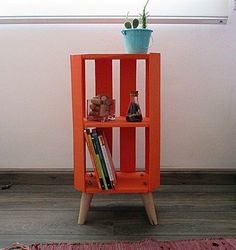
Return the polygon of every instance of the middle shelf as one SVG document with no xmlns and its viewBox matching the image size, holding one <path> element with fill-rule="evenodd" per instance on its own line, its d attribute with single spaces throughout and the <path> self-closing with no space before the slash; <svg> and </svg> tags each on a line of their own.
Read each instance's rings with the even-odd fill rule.
<svg viewBox="0 0 236 250">
<path fill-rule="evenodd" d="M 85 128 L 94 127 L 104 128 L 107 127 L 149 127 L 150 125 L 150 120 L 148 117 L 144 117 L 142 122 L 127 122 L 125 118 L 126 117 L 115 117 L 117 118 L 113 121 L 102 122 L 98 121 L 91 121 L 84 118 L 84 126 Z"/>
</svg>

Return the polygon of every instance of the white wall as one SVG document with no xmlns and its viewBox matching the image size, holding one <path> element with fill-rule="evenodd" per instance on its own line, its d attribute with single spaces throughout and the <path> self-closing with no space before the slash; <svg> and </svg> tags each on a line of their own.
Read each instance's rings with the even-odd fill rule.
<svg viewBox="0 0 236 250">
<path fill-rule="evenodd" d="M 70 76 L 69 55 L 78 53 L 123 53 L 122 37 L 120 33 L 121 25 L 0 25 L 0 168 L 51 168 L 58 169 L 63 168 L 72 169 L 72 137 Z M 152 52 L 161 52 L 162 56 L 162 145 L 161 162 L 162 168 L 236 168 L 236 27 L 236 13 L 234 11 L 228 25 L 154 25 L 149 27 L 154 29 Z"/>
</svg>

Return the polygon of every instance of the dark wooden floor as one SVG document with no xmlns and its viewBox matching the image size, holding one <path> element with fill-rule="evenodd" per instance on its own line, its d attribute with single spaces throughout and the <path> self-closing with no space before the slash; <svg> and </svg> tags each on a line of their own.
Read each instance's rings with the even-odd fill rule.
<svg viewBox="0 0 236 250">
<path fill-rule="evenodd" d="M 149 238 L 163 240 L 195 238 L 199 238 L 213 236 L 236 236 L 236 185 L 163 185 L 154 195 L 159 217 L 159 226 L 153 226 L 149 224 L 139 195 L 99 195 L 95 196 L 85 225 L 78 225 L 77 220 L 79 205 L 80 193 L 75 191 L 71 185 L 13 185 L 10 189 L 0 190 L 0 247 L 6 246 L 17 241 L 27 244 L 35 242 L 62 242 L 101 241 L 124 240 L 139 240 Z"/>
</svg>

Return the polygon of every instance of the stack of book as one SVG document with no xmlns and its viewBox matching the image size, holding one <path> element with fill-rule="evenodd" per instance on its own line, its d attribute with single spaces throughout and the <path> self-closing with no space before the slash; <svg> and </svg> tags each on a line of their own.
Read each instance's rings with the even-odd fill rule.
<svg viewBox="0 0 236 250">
<path fill-rule="evenodd" d="M 88 129 L 84 129 L 85 138 L 87 143 L 88 149 L 90 154 L 95 175 L 100 189 L 105 190 L 114 189 L 116 185 L 117 181 L 116 178 L 116 174 L 113 162 L 106 138 L 105 133 L 101 130 L 94 128 L 86 128 Z"/>
</svg>

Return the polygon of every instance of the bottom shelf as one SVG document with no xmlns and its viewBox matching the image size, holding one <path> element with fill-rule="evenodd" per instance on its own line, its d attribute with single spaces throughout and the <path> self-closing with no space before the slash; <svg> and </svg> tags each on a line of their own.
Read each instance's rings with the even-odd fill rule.
<svg viewBox="0 0 236 250">
<path fill-rule="evenodd" d="M 86 174 L 86 187 L 85 189 L 87 193 L 144 193 L 149 191 L 148 188 L 148 174 L 144 172 L 134 172 L 130 173 L 124 172 L 117 172 L 117 184 L 115 188 L 114 189 L 104 190 L 99 189 L 95 176 L 93 172 L 89 172 L 87 173 Z"/>
</svg>

